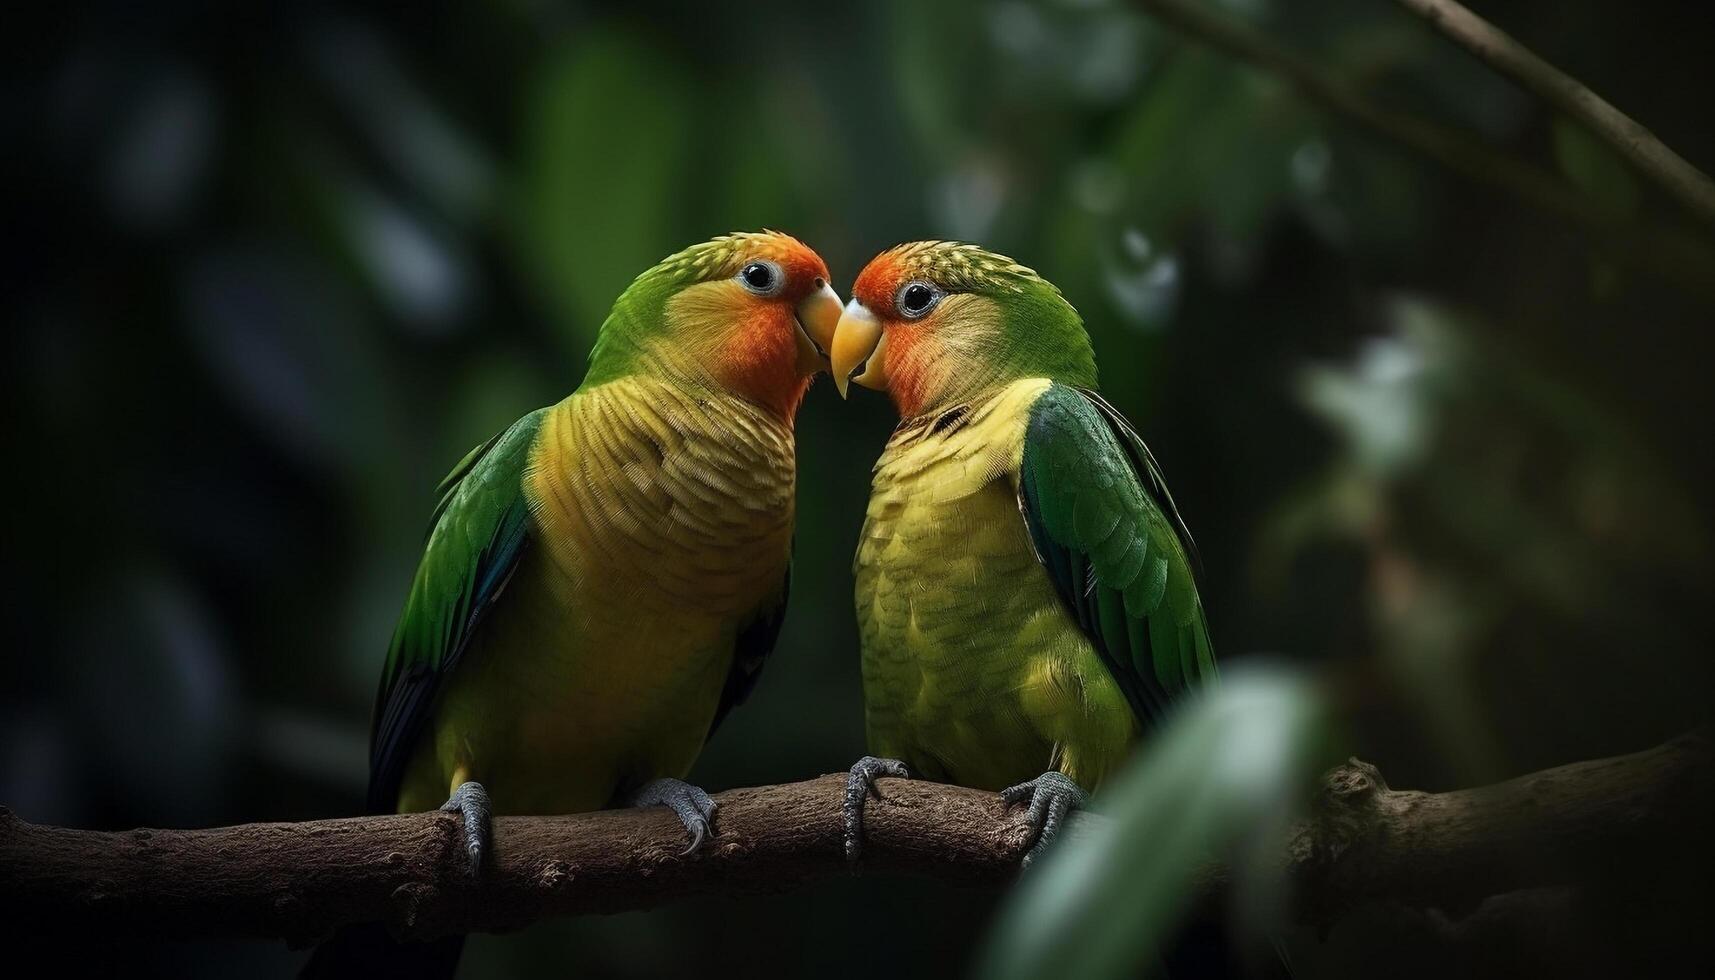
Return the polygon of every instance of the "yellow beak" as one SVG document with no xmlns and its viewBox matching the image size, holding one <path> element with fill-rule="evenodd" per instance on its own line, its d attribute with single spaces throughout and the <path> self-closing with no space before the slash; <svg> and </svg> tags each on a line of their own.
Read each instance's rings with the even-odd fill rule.
<svg viewBox="0 0 1715 980">
<path fill-rule="evenodd" d="M 846 397 L 850 380 L 879 391 L 887 388 L 885 368 L 885 336 L 880 322 L 870 310 L 854 298 L 839 317 L 830 348 L 831 373 L 841 396 Z"/>
<path fill-rule="evenodd" d="M 837 294 L 825 282 L 818 291 L 812 293 L 797 304 L 795 311 L 798 328 L 798 367 L 801 374 L 811 375 L 828 367 L 828 351 L 832 344 L 841 311 L 841 304 Z"/>
</svg>

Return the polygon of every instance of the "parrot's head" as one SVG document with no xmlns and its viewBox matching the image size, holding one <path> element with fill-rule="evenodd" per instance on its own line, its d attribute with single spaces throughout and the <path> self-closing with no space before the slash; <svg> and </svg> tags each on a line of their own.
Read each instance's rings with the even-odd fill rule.
<svg viewBox="0 0 1715 980">
<path fill-rule="evenodd" d="M 895 247 L 875 257 L 859 274 L 830 346 L 832 375 L 843 396 L 850 382 L 889 392 L 903 417 L 910 417 L 958 404 L 1013 381 L 1036 376 L 1083 387 L 1095 386 L 1096 371 L 1091 344 L 1080 317 L 1055 286 L 1012 259 L 964 243 L 916 242 Z"/>
<path fill-rule="evenodd" d="M 827 352 L 842 307 L 831 287 L 827 267 L 816 251 L 784 233 L 764 232 L 723 235 L 671 255 L 638 277 L 616 302 L 593 348 L 586 386 L 630 375 L 652 374 L 682 383 L 727 391 L 792 418 L 813 375 L 827 366 Z"/>
</svg>

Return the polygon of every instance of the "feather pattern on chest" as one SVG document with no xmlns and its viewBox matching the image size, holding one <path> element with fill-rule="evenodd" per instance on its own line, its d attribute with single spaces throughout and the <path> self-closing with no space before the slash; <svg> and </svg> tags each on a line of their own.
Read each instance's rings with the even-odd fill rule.
<svg viewBox="0 0 1715 980">
<path fill-rule="evenodd" d="M 628 617 L 649 609 L 724 617 L 750 614 L 770 592 L 777 592 L 791 543 L 795 481 L 794 440 L 791 425 L 748 402 L 731 396 L 696 392 L 644 378 L 626 378 L 577 393 L 557 407 L 546 422 L 525 480 L 528 499 L 554 568 L 570 594 L 621 600 Z"/>
<path fill-rule="evenodd" d="M 579 391 L 546 412 L 522 479 L 535 542 L 512 575 L 496 613 L 478 636 L 464 666 L 448 679 L 438 709 L 435 736 L 418 755 L 402 806 L 423 809 L 445 794 L 449 774 L 463 772 L 481 780 L 514 812 L 575 812 L 610 805 L 617 794 L 659 775 L 683 776 L 712 728 L 744 631 L 781 605 L 792 539 L 794 466 L 792 430 L 776 416 L 740 398 L 690 391 L 646 378 L 624 378 Z"/>
<path fill-rule="evenodd" d="M 1050 384 L 1043 378 L 1012 383 L 990 397 L 902 423 L 876 465 L 870 503 L 854 566 L 870 746 L 876 754 L 899 757 L 927 777 L 998 789 L 1060 764 L 1093 786 L 1122 757 L 1136 729 L 1124 702 L 1039 564 L 1019 509 L 1018 480 L 1030 408 Z"/>
</svg>

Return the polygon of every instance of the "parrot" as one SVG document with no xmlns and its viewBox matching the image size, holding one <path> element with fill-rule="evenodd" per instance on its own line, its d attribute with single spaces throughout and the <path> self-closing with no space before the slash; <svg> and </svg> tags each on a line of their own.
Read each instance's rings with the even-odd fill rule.
<svg viewBox="0 0 1715 980">
<path fill-rule="evenodd" d="M 887 392 L 901 419 L 879 458 L 853 564 L 868 754 L 850 769 L 844 806 L 847 858 L 856 866 L 861 855 L 863 806 L 881 776 L 921 777 L 1000 792 L 1006 806 L 1028 805 L 1027 868 L 1055 839 L 1067 813 L 1084 806 L 1179 697 L 1218 678 L 1200 591 L 1192 539 L 1153 455 L 1127 420 L 1098 393 L 1094 352 L 1082 319 L 1058 288 L 1015 260 L 970 244 L 927 241 L 903 244 L 874 257 L 856 279 L 829 346 L 833 379 L 844 397 L 850 383 Z"/>
<path fill-rule="evenodd" d="M 383 666 L 372 720 L 368 808 L 379 813 L 443 810 L 460 813 L 466 871 L 480 874 L 494 813 L 570 813 L 619 806 L 668 806 L 684 825 L 692 854 L 707 838 L 716 805 L 702 789 L 682 781 L 710 735 L 753 688 L 782 626 L 789 588 L 795 493 L 795 415 L 813 377 L 822 370 L 842 306 L 818 253 L 786 234 L 765 232 L 724 235 L 671 255 L 633 280 L 600 327 L 582 383 L 563 401 L 524 416 L 465 456 L 439 485 L 427 540 Z M 355 941 L 344 933 L 319 948 L 304 976 L 356 975 L 365 956 L 391 975 L 412 952 L 375 927 Z M 434 953 L 432 973 L 450 974 L 458 957 L 457 936 L 451 949 Z"/>
</svg>

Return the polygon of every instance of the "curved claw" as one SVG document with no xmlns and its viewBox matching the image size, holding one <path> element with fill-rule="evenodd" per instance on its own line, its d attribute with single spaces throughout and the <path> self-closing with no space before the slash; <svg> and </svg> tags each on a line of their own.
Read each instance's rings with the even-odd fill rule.
<svg viewBox="0 0 1715 980">
<path fill-rule="evenodd" d="M 688 828 L 692 834 L 692 839 L 686 848 L 679 853 L 680 858 L 688 857 L 696 853 L 704 843 L 707 833 L 707 821 L 699 816 Z"/>
<path fill-rule="evenodd" d="M 698 852 L 712 832 L 712 820 L 719 805 L 701 788 L 677 779 L 664 778 L 651 781 L 639 789 L 630 800 L 630 806 L 637 807 L 664 805 L 672 809 L 692 838 L 688 847 L 680 853 L 680 857 L 688 857 Z"/>
<path fill-rule="evenodd" d="M 1088 796 L 1074 781 L 1059 772 L 1049 771 L 1034 779 L 1002 790 L 1001 797 L 1006 806 L 1016 806 L 1028 800 L 1030 804 L 1027 819 L 1031 827 L 1032 845 L 1021 860 L 1021 868 L 1027 870 L 1041 856 L 1057 837 L 1068 814 L 1088 806 Z"/>
<path fill-rule="evenodd" d="M 449 798 L 440 808 L 443 812 L 458 812 L 462 820 L 465 846 L 468 858 L 467 873 L 474 875 L 479 873 L 490 837 L 492 809 L 490 799 L 484 787 L 476 781 L 466 781 L 457 786 Z"/>
<path fill-rule="evenodd" d="M 875 781 L 883 776 L 906 779 L 912 778 L 906 765 L 901 760 L 866 756 L 850 767 L 842 810 L 845 823 L 845 853 L 848 865 L 855 875 L 861 855 L 863 832 L 862 824 L 864 807 L 868 797 L 872 795 L 879 799 L 881 795 Z"/>
</svg>

